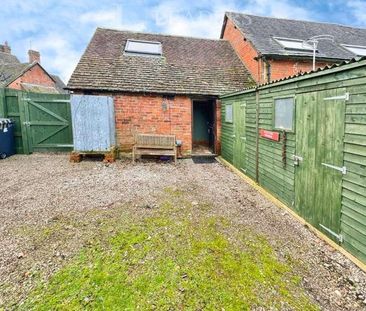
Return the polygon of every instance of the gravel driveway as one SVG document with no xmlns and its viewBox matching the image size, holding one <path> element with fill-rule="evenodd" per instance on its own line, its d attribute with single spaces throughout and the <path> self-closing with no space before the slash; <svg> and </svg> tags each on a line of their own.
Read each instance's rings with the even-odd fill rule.
<svg viewBox="0 0 366 311">
<path fill-rule="evenodd" d="M 34 154 L 30 156 L 17 155 L 0 162 L 1 174 L 0 200 L 1 204 L 0 223 L 0 308 L 16 309 L 17 304 L 24 300 L 39 278 L 46 279 L 61 267 L 87 244 L 99 223 L 120 213 L 120 206 L 130 206 L 124 211 L 127 222 L 129 217 L 143 217 L 144 209 L 138 209 L 139 205 L 154 208 L 165 189 L 170 188 L 185 191 L 192 203 L 204 201 L 211 202 L 214 208 L 207 212 L 228 218 L 234 228 L 247 227 L 267 237 L 279 258 L 290 256 L 296 264 L 303 285 L 311 299 L 325 310 L 366 310 L 366 275 L 346 258 L 323 242 L 285 211 L 275 206 L 269 201 L 221 164 L 195 164 L 190 160 L 181 160 L 176 166 L 168 163 L 141 162 L 134 166 L 127 160 L 108 165 L 95 161 L 86 161 L 76 164 L 68 163 L 68 155 Z"/>
</svg>

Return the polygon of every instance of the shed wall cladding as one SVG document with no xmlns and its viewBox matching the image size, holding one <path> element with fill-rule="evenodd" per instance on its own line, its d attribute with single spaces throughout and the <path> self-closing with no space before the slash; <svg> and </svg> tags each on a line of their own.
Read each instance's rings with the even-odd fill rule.
<svg viewBox="0 0 366 311">
<path fill-rule="evenodd" d="M 222 97 L 222 157 L 244 172 L 288 206 L 309 222 L 364 262 L 366 262 L 366 59 L 323 71 L 259 87 L 258 91 L 250 90 Z M 246 119 L 245 132 L 240 135 L 245 137 L 245 151 L 238 156 L 245 157 L 245 161 L 239 166 L 234 160 L 238 151 L 236 145 L 237 133 L 235 133 L 236 123 L 225 123 L 225 107 L 232 104 L 236 110 L 241 104 L 245 104 L 245 115 Z M 282 131 L 274 128 L 274 103 L 276 99 L 293 97 L 295 102 L 294 131 L 286 131 L 286 141 Z M 260 128 L 280 133 L 280 141 L 273 141 L 259 136 Z M 296 166 L 292 155 L 303 155 L 304 159 Z M 339 168 L 346 167 L 346 174 L 329 166 L 329 164 Z M 256 96 L 258 96 L 258 124 L 256 112 L 257 107 Z M 257 140 L 258 139 L 258 163 L 256 158 Z M 258 164 L 258 176 L 256 173 Z"/>
</svg>

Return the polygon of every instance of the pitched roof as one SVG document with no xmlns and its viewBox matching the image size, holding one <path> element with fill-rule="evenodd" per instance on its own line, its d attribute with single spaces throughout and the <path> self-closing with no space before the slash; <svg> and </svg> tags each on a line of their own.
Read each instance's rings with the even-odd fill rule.
<svg viewBox="0 0 366 311">
<path fill-rule="evenodd" d="M 3 64 L 0 64 L 0 87 L 5 87 L 7 86 L 31 67 L 32 64 L 24 63 L 7 63 Z"/>
<path fill-rule="evenodd" d="M 351 45 L 366 46 L 366 29 L 346 26 L 335 24 L 305 21 L 266 17 L 230 12 L 226 12 L 224 17 L 230 19 L 236 26 L 253 44 L 258 51 L 263 55 L 282 56 L 310 57 L 313 52 L 306 52 L 286 50 L 283 46 L 276 41 L 274 37 L 305 40 L 317 35 L 330 35 L 334 37 L 334 42 L 328 41 L 319 41 L 318 48 L 317 58 L 324 59 L 346 60 L 355 57 L 355 55 L 340 45 L 342 44 Z M 226 26 L 224 21 L 223 29 Z"/>
<path fill-rule="evenodd" d="M 50 74 L 52 75 L 51 76 L 55 82 L 55 86 L 58 92 L 58 93 L 62 94 L 66 94 L 69 93 L 66 89 L 65 91 L 66 86 L 65 84 L 59 76 L 55 75 Z"/>
<path fill-rule="evenodd" d="M 9 53 L 0 52 L 0 64 L 9 63 L 20 63 L 20 62 L 15 55 L 13 55 Z"/>
<path fill-rule="evenodd" d="M 124 31 L 98 28 L 70 79 L 68 85 L 68 89 L 100 90 L 174 94 L 188 94 L 217 95 L 232 91 L 238 90 L 250 85 L 252 81 L 248 72 L 232 48 L 229 42 L 222 40 L 215 40 Z M 162 57 L 154 57 L 130 55 L 124 54 L 124 49 L 128 39 L 151 41 L 157 41 L 162 43 Z"/>
<path fill-rule="evenodd" d="M 55 82 L 55 88 L 51 88 L 38 85 L 28 84 L 26 83 L 22 86 L 24 90 L 45 93 L 45 92 L 54 93 L 69 93 L 64 89 L 66 86 L 60 78 L 56 75 L 49 74 L 40 64 L 36 62 L 30 63 L 21 63 L 15 55 L 8 53 L 0 52 L 0 87 L 7 87 L 8 85 L 34 66 L 38 64 Z"/>
</svg>

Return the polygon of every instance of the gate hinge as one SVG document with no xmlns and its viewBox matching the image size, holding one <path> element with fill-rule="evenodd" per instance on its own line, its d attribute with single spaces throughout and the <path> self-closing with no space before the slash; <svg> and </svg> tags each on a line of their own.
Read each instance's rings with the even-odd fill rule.
<svg viewBox="0 0 366 311">
<path fill-rule="evenodd" d="M 340 234 L 338 234 L 333 231 L 325 226 L 321 224 L 319 224 L 320 227 L 336 238 L 339 242 L 339 243 L 343 243 L 344 240 L 342 235 Z"/>
</svg>

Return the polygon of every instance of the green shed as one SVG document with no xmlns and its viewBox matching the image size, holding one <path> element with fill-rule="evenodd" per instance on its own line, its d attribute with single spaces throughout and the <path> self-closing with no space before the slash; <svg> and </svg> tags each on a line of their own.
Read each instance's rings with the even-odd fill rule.
<svg viewBox="0 0 366 311">
<path fill-rule="evenodd" d="M 292 77 L 221 97 L 222 103 L 222 157 L 266 189 L 316 228 L 338 243 L 362 261 L 366 263 L 366 57 L 313 72 Z"/>
</svg>

